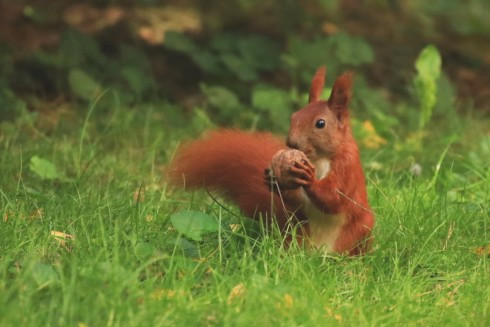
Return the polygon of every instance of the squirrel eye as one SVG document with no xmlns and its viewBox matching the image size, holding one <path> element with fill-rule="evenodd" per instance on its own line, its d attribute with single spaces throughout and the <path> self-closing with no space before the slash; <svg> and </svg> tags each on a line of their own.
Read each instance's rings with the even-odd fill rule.
<svg viewBox="0 0 490 327">
<path fill-rule="evenodd" d="M 317 129 L 318 128 L 321 129 L 325 127 L 326 124 L 324 119 L 320 119 L 318 120 L 317 120 L 315 125 Z"/>
</svg>

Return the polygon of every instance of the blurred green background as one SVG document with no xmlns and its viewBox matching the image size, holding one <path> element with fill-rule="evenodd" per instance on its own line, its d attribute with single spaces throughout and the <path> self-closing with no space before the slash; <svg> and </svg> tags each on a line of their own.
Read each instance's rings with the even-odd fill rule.
<svg viewBox="0 0 490 327">
<path fill-rule="evenodd" d="M 327 86 L 331 84 L 339 73 L 349 69 L 356 73 L 354 108 L 357 117 L 368 118 L 381 134 L 396 131 L 401 121 L 419 126 L 423 119 L 419 117 L 424 95 L 417 91 L 417 72 L 413 64 L 424 47 L 432 43 L 442 58 L 442 73 L 436 78 L 435 103 L 430 110 L 435 115 L 447 115 L 454 111 L 474 110 L 486 116 L 490 111 L 490 2 L 482 0 L 370 0 L 258 1 L 254 0 L 206 1 L 63 1 L 59 0 L 15 1 L 1 0 L 0 6 L 0 116 L 2 120 L 12 120 L 24 110 L 51 116 L 51 124 L 56 124 L 57 116 L 52 113 L 67 103 L 79 103 L 81 108 L 107 89 L 113 96 L 104 96 L 101 105 L 108 108 L 115 106 L 114 101 L 125 106 L 161 101 L 159 107 L 173 124 L 187 124 L 189 118 L 252 129 L 268 129 L 287 132 L 288 114 L 304 104 L 310 78 L 319 65 L 326 64 L 328 69 Z"/>
</svg>

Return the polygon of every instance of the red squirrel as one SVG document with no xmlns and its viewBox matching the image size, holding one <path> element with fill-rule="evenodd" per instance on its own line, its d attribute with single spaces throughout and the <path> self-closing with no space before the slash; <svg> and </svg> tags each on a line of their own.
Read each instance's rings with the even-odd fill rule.
<svg viewBox="0 0 490 327">
<path fill-rule="evenodd" d="M 253 218 L 261 217 L 270 223 L 274 222 L 285 232 L 293 222 L 298 224 L 299 238 L 306 246 L 343 254 L 356 255 L 363 254 L 369 249 L 371 234 L 375 220 L 368 203 L 364 173 L 361 165 L 358 147 L 352 135 L 348 107 L 351 96 L 352 76 L 348 73 L 341 76 L 335 81 L 330 97 L 327 101 L 319 100 L 324 86 L 326 69 L 322 66 L 318 69 L 313 78 L 309 94 L 309 103 L 292 115 L 290 128 L 286 141 L 269 133 L 251 133 L 229 129 L 218 130 L 207 134 L 204 138 L 189 143 L 179 148 L 170 166 L 171 183 L 190 189 L 202 187 L 217 192 L 236 203 L 244 214 Z M 296 149 L 302 151 L 308 159 L 295 161 L 288 170 L 293 178 L 293 186 L 282 190 L 280 181 L 274 181 L 269 168 L 274 154 L 283 149 Z M 271 191 L 271 181 L 278 186 L 275 191 Z"/>
</svg>

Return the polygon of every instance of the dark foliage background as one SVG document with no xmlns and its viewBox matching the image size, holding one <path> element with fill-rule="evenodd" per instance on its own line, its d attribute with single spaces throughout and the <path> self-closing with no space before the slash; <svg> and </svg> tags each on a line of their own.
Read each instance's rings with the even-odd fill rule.
<svg viewBox="0 0 490 327">
<path fill-rule="evenodd" d="M 242 106 L 253 107 L 252 112 L 239 112 L 240 119 L 246 126 L 254 116 L 272 105 L 293 108 L 300 104 L 312 72 L 320 64 L 327 64 L 329 84 L 342 71 L 349 69 L 357 73 L 357 87 L 362 89 L 356 99 L 362 102 L 376 101 L 376 108 L 387 115 L 394 102 L 413 100 L 410 87 L 414 73 L 413 63 L 424 45 L 434 44 L 442 54 L 444 97 L 456 97 L 456 103 L 443 103 L 464 111 L 473 106 L 488 114 L 490 98 L 490 24 L 487 18 L 489 3 L 481 0 L 394 1 L 384 0 L 247 1 L 243 0 L 223 1 L 59 1 L 4 1 L 0 1 L 0 81 L 2 117 L 15 115 L 16 108 L 26 105 L 29 110 L 38 110 L 36 100 L 60 103 L 67 100 L 90 101 L 95 93 L 109 88 L 118 94 L 119 101 L 130 104 L 161 99 L 190 111 L 205 104 L 214 107 L 221 123 L 237 116 L 232 110 Z M 262 127 L 271 123 L 265 120 Z"/>
<path fill-rule="evenodd" d="M 115 111 L 140 112 L 173 136 L 172 147 L 178 139 L 195 137 L 208 128 L 229 126 L 250 130 L 269 130 L 282 134 L 287 133 L 290 114 L 305 104 L 311 77 L 318 66 L 326 65 L 328 69 L 327 86 L 341 73 L 349 70 L 355 72 L 355 88 L 352 106 L 354 131 L 363 148 L 376 152 L 387 145 L 400 156 L 415 156 L 415 161 L 424 161 L 423 144 L 428 138 L 442 147 L 457 140 L 464 142 L 461 132 L 466 127 L 461 118 L 471 116 L 473 122 L 484 121 L 490 111 L 490 42 L 489 3 L 483 0 L 391 1 L 386 0 L 244 1 L 155 1 L 3 1 L 0 5 L 0 132 L 6 135 L 19 127 L 32 136 L 74 128 L 93 106 L 97 107 L 96 129 L 103 128 Z M 395 156 L 389 151 L 386 160 Z M 328 87 L 323 97 L 328 97 Z"/>
</svg>

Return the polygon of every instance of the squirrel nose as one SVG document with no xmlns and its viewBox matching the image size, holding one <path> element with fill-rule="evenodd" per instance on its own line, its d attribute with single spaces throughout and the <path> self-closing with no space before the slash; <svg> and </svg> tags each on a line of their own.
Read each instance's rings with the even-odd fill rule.
<svg viewBox="0 0 490 327">
<path fill-rule="evenodd" d="M 294 149 L 298 149 L 298 143 L 292 140 L 288 137 L 286 141 L 286 145 L 290 148 Z"/>
</svg>

